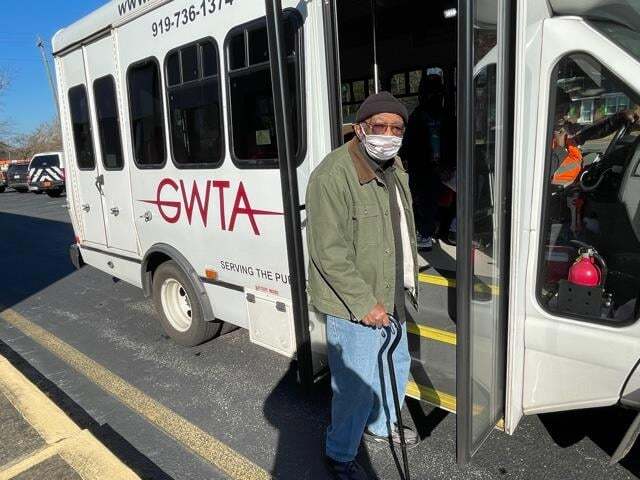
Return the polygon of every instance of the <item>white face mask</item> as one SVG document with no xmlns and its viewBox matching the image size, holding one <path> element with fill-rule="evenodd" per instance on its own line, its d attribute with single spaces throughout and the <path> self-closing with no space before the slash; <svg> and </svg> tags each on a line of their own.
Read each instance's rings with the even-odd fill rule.
<svg viewBox="0 0 640 480">
<path fill-rule="evenodd" d="M 402 138 L 400 137 L 383 135 L 368 135 L 362 129 L 362 140 L 368 154 L 374 159 L 382 161 L 387 161 L 395 157 L 398 153 L 402 145 Z"/>
</svg>

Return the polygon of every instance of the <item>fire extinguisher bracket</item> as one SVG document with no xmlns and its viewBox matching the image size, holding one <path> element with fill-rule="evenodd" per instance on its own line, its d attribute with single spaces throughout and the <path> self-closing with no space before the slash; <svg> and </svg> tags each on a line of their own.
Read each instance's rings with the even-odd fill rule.
<svg viewBox="0 0 640 480">
<path fill-rule="evenodd" d="M 583 286 L 574 284 L 566 280 L 560 280 L 558 294 L 558 309 L 563 313 L 584 316 L 596 317 L 600 318 L 603 314 L 602 307 L 603 309 L 604 290 L 601 286 L 591 287 Z"/>
</svg>

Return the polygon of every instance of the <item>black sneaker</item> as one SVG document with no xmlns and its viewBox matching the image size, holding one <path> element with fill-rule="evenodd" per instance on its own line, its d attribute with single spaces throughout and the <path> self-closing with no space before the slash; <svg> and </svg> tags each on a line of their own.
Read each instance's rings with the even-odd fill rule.
<svg viewBox="0 0 640 480">
<path fill-rule="evenodd" d="M 378 436 L 368 430 L 365 430 L 363 437 L 366 442 L 375 443 L 383 443 L 388 445 L 391 439 L 394 445 L 399 446 L 401 445 L 400 433 L 397 425 L 394 425 L 391 436 Z M 404 435 L 407 448 L 414 447 L 420 443 L 419 436 L 411 428 L 404 426 Z"/>
<path fill-rule="evenodd" d="M 361 465 L 355 460 L 348 462 L 339 462 L 327 456 L 325 458 L 328 469 L 334 480 L 372 480 Z"/>
</svg>

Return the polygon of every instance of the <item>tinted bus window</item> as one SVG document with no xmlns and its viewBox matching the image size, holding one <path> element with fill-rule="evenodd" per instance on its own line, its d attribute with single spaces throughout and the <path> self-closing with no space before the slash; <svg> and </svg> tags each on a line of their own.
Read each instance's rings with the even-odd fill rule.
<svg viewBox="0 0 640 480">
<path fill-rule="evenodd" d="M 174 163 L 179 167 L 195 167 L 210 168 L 219 165 L 223 158 L 223 133 L 221 107 L 221 88 L 217 69 L 218 59 L 217 49 L 211 39 L 187 46 L 169 54 L 167 65 L 168 71 L 177 63 L 174 58 L 181 58 L 182 76 L 167 87 L 168 93 L 172 151 Z"/>
<path fill-rule="evenodd" d="M 119 170 L 123 168 L 124 164 L 120 131 L 119 114 L 115 83 L 113 76 L 108 76 L 99 79 L 94 82 L 94 96 L 96 105 L 96 109 L 103 165 L 108 170 Z"/>
<path fill-rule="evenodd" d="M 131 121 L 132 137 L 134 149 L 134 160 L 139 168 L 158 168 L 164 166 L 166 155 L 165 146 L 163 109 L 161 96 L 160 77 L 158 66 L 155 60 L 147 60 L 130 68 L 128 74 L 129 96 Z"/>
<path fill-rule="evenodd" d="M 263 19 L 238 28 L 231 32 L 227 41 L 229 96 L 231 124 L 232 156 L 235 164 L 241 168 L 277 168 L 278 153 L 271 78 L 265 20 Z M 287 69 L 292 111 L 291 112 L 295 158 L 299 164 L 304 156 L 304 104 L 302 92 L 303 79 L 301 46 L 302 42 L 301 22 L 294 14 L 288 13 L 285 18 L 285 34 Z M 247 39 L 248 59 L 243 51 Z"/>
<path fill-rule="evenodd" d="M 68 94 L 75 149 L 78 166 L 80 170 L 93 170 L 95 167 L 95 163 L 93 143 L 91 136 L 91 130 L 89 110 L 85 86 L 80 85 L 70 89 Z"/>
</svg>

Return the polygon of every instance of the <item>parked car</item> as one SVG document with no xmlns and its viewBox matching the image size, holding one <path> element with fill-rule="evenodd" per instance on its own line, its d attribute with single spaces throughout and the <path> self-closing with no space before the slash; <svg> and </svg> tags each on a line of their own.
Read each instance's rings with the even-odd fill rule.
<svg viewBox="0 0 640 480">
<path fill-rule="evenodd" d="M 25 193 L 29 191 L 28 178 L 28 164 L 11 164 L 6 172 L 7 182 L 7 186 L 21 193 Z"/>
<path fill-rule="evenodd" d="M 5 172 L 1 171 L 0 172 L 0 193 L 4 193 L 7 187 L 6 176 Z"/>
<path fill-rule="evenodd" d="M 48 152 L 37 154 L 33 157 L 29 165 L 29 190 L 35 193 L 46 193 L 51 197 L 59 197 L 65 190 L 64 157 L 61 152 Z"/>
</svg>

